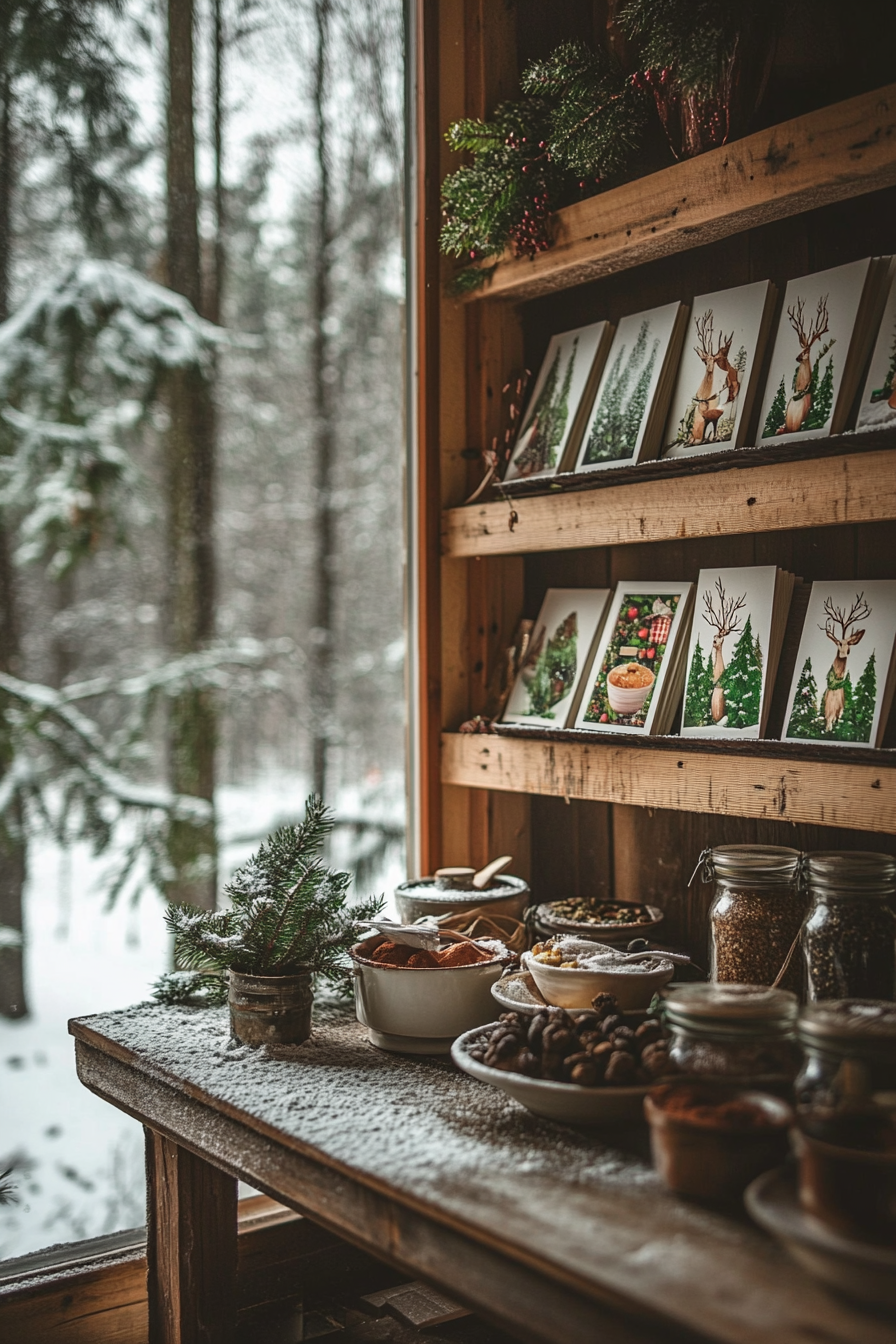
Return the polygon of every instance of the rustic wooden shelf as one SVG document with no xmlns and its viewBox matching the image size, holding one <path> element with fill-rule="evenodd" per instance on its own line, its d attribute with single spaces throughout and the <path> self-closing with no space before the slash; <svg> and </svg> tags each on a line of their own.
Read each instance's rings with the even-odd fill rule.
<svg viewBox="0 0 896 1344">
<path fill-rule="evenodd" d="M 786 530 L 896 519 L 896 446 L 874 450 L 834 454 L 812 460 L 811 467 L 798 457 L 753 465 L 752 451 L 733 452 L 706 471 L 698 458 L 647 464 L 644 469 L 632 469 L 633 479 L 610 483 L 611 473 L 593 473 L 600 478 L 591 488 L 513 497 L 512 509 L 507 499 L 450 509 L 443 514 L 442 554 L 454 558 L 513 554 Z"/>
<path fill-rule="evenodd" d="M 471 301 L 484 298 L 530 299 L 712 242 L 752 227 L 896 184 L 896 85 L 892 84 L 783 123 L 566 208 L 556 213 L 553 247 L 530 260 L 505 254 L 484 287 L 468 296 Z"/>
<path fill-rule="evenodd" d="M 442 783 L 483 789 L 627 804 L 643 807 L 887 832 L 896 832 L 896 752 L 846 749 L 840 759 L 835 748 L 805 748 L 779 743 L 709 743 L 670 738 L 635 741 L 576 732 L 501 734 L 444 733 L 442 737 Z"/>
</svg>

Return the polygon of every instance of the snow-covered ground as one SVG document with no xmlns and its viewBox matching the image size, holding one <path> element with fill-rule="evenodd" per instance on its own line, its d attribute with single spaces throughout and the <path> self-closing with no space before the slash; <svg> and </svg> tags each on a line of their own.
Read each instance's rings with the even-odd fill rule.
<svg viewBox="0 0 896 1344">
<path fill-rule="evenodd" d="M 169 965 L 170 949 L 160 898 L 147 892 L 136 907 L 123 904 L 106 911 L 101 879 L 109 860 L 93 858 L 85 845 L 62 854 L 49 838 L 32 845 L 26 903 L 27 985 L 32 1016 L 18 1023 L 0 1019 L 0 1171 L 14 1162 L 21 1203 L 0 1209 L 0 1259 L 17 1256 L 55 1243 L 76 1240 L 142 1224 L 144 1217 L 143 1148 L 141 1126 L 83 1088 L 75 1073 L 73 1043 L 67 1032 L 68 1018 L 128 1005 L 148 998 L 151 983 Z M 250 787 L 221 789 L 218 804 L 223 842 L 221 869 L 226 877 L 274 825 L 300 815 L 305 792 L 299 780 L 280 777 Z M 404 817 L 401 780 L 386 780 L 339 796 L 336 810 L 341 817 L 379 819 L 401 826 Z M 388 895 L 405 875 L 400 847 L 394 845 L 372 887 Z M 339 834 L 334 845 L 334 863 L 346 864 L 348 839 Z"/>
</svg>

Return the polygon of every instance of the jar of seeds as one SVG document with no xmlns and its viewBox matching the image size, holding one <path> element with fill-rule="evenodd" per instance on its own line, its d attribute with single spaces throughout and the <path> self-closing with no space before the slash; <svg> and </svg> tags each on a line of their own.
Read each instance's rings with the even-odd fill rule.
<svg viewBox="0 0 896 1344">
<path fill-rule="evenodd" d="M 715 982 L 781 986 L 799 994 L 802 989 L 802 970 L 797 952 L 798 938 L 807 903 L 800 879 L 800 852 L 786 847 L 735 845 L 715 848 L 703 853 L 704 881 L 712 880 L 716 887 L 710 911 L 710 979 Z"/>
<path fill-rule="evenodd" d="M 668 1050 L 669 1061 L 680 1073 L 705 1080 L 718 1080 L 726 1084 L 768 1088 L 786 1095 L 800 1066 L 800 1052 L 794 1035 L 799 1002 L 795 993 L 759 985 L 725 984 L 685 984 L 665 989 L 664 1017 L 671 1034 Z"/>
<path fill-rule="evenodd" d="M 806 993 L 809 1001 L 854 998 L 893 1000 L 896 975 L 896 917 L 888 903 L 896 891 L 896 861 L 887 854 L 869 852 L 815 852 L 808 856 L 808 875 L 811 905 L 801 936 L 806 972 Z"/>
<path fill-rule="evenodd" d="M 850 1146 L 870 1145 L 878 1131 L 890 1129 L 890 1113 L 896 1093 L 896 1003 L 873 1000 L 834 1000 L 808 1005 L 801 1012 L 797 1029 L 805 1060 L 794 1085 L 801 1129 L 822 1141 Z"/>
</svg>

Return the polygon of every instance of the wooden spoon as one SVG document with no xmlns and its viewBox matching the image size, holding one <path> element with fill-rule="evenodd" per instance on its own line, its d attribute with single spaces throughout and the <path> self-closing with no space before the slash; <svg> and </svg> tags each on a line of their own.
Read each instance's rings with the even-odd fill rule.
<svg viewBox="0 0 896 1344">
<path fill-rule="evenodd" d="M 510 865 L 512 861 L 512 855 L 505 855 L 493 860 L 475 874 L 472 878 L 472 887 L 477 890 L 481 890 L 487 887 L 491 880 Z"/>
</svg>

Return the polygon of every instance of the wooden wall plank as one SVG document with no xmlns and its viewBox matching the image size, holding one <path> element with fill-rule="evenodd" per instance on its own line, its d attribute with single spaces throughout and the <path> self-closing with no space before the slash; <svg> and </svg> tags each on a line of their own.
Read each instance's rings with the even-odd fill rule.
<svg viewBox="0 0 896 1344">
<path fill-rule="evenodd" d="M 856 522 L 889 521 L 896 518 L 896 447 L 816 459 L 729 468 L 701 475 L 614 485 L 568 493 L 522 497 L 515 501 L 517 520 L 512 531 L 508 525 L 508 505 L 503 501 L 447 510 L 443 522 L 443 553 L 453 558 L 607 546 L 801 529 Z"/>
<path fill-rule="evenodd" d="M 476 788 L 613 802 L 719 816 L 740 816 L 891 833 L 896 832 L 896 761 L 857 762 L 802 758 L 779 749 L 767 756 L 733 751 L 703 752 L 683 742 L 673 750 L 599 740 L 594 743 L 445 733 L 443 737 L 442 782 Z"/>
<path fill-rule="evenodd" d="M 555 215 L 554 247 L 530 260 L 504 256 L 487 286 L 469 296 L 471 300 L 494 297 L 524 300 L 709 243 L 764 223 L 896 183 L 896 85 L 891 84 L 786 122 L 563 209 Z"/>
</svg>

